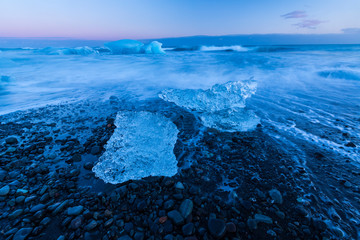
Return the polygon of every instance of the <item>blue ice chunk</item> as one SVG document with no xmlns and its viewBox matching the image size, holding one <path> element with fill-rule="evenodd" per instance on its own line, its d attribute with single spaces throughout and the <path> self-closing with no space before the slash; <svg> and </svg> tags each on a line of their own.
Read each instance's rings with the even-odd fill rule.
<svg viewBox="0 0 360 240">
<path fill-rule="evenodd" d="M 157 41 L 154 41 L 149 44 L 144 46 L 143 49 L 144 49 L 144 53 L 149 54 L 153 53 L 154 54 L 164 54 L 165 52 L 162 48 L 162 43 L 161 43 Z"/>
<path fill-rule="evenodd" d="M 233 132 L 236 131 L 246 131 L 254 129 L 259 122 L 259 118 L 251 111 L 245 109 L 246 105 L 245 100 L 256 92 L 257 84 L 253 79 L 244 81 L 238 81 L 228 82 L 224 84 L 217 84 L 210 88 L 205 90 L 201 89 L 167 89 L 162 91 L 159 95 L 159 97 L 166 101 L 174 103 L 179 106 L 187 109 L 197 114 L 205 126 L 223 131 Z"/>
<path fill-rule="evenodd" d="M 165 52 L 162 48 L 162 43 L 158 42 L 159 41 L 154 41 L 146 45 L 138 41 L 134 40 L 124 39 L 125 40 L 120 40 L 112 42 L 106 43 L 105 42 L 105 47 L 109 48 L 113 55 L 114 54 L 138 54 L 142 53 L 149 54 L 164 54 Z"/>
<path fill-rule="evenodd" d="M 96 176 L 104 180 L 105 182 L 115 184 L 124 182 L 130 180 L 136 180 L 150 176 L 174 176 L 177 172 L 177 161 L 173 152 L 174 146 L 177 140 L 178 129 L 170 120 L 161 115 L 148 112 L 137 112 L 126 111 L 118 113 L 115 122 L 116 128 L 112 136 L 105 147 L 106 151 L 100 158 L 98 163 L 92 169 Z"/>
<path fill-rule="evenodd" d="M 110 49 L 113 54 L 131 54 L 140 53 L 144 44 L 136 40 L 124 39 L 125 40 L 120 40 L 112 42 L 105 43 L 104 45 Z"/>
</svg>

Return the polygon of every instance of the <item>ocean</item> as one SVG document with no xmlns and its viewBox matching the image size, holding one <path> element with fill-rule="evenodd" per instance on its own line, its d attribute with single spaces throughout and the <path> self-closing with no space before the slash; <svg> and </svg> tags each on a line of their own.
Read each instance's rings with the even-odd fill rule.
<svg viewBox="0 0 360 240">
<path fill-rule="evenodd" d="M 291 237 L 332 236 L 351 239 L 359 236 L 359 191 L 360 135 L 360 45 L 278 45 L 254 46 L 235 44 L 228 46 L 199 45 L 195 46 L 162 46 L 163 53 L 154 53 L 155 45 L 136 52 L 117 52 L 103 45 L 89 45 L 80 41 L 65 47 L 60 44 L 48 46 L 48 42 L 18 47 L 0 47 L 0 110 L 2 126 L 1 137 L 17 136 L 25 146 L 32 143 L 34 131 L 57 140 L 58 147 L 42 146 L 40 151 L 25 150 L 17 155 L 19 159 L 28 154 L 49 164 L 50 171 L 64 171 L 64 160 L 75 153 L 81 155 L 81 161 L 100 161 L 90 174 L 80 167 L 80 178 L 85 174 L 90 176 L 74 182 L 80 186 L 92 186 L 99 193 L 99 184 L 92 174 L 107 183 L 120 184 L 130 180 L 148 187 L 149 191 L 155 191 L 151 182 L 142 183 L 140 179 L 149 176 L 164 176 L 168 179 L 182 169 L 190 169 L 174 177 L 190 189 L 194 182 L 210 198 L 218 193 L 224 201 L 242 210 L 245 232 L 254 231 L 252 221 L 258 219 L 260 213 L 276 218 L 281 210 L 293 220 L 277 220 L 281 230 L 272 228 L 247 235 L 260 239 L 278 234 L 284 239 Z M 5 144 L 2 148 L 10 159 L 17 151 Z M 273 188 L 279 189 L 285 202 L 281 207 L 270 207 L 273 203 L 281 205 L 278 194 Z M 271 189 L 270 200 L 264 200 L 258 190 L 265 193 Z M 291 221 L 296 221 L 294 233 L 285 229 Z M 166 181 L 161 179 L 158 184 L 167 187 Z M 62 153 L 69 147 L 71 154 Z M 70 159 L 73 168 L 79 167 Z M 75 150 L 70 146 L 80 144 Z M 209 204 L 209 211 L 215 206 Z"/>
<path fill-rule="evenodd" d="M 306 140 L 337 152 L 353 161 L 360 161 L 358 148 L 347 147 L 348 139 L 341 136 L 341 134 L 348 134 L 354 138 L 350 141 L 356 145 L 360 144 L 359 120 L 360 114 L 360 45 L 302 45 L 280 46 L 233 46 L 163 46 L 167 54 L 136 54 L 114 55 L 103 47 L 93 47 L 57 48 L 53 47 L 35 48 L 0 48 L 0 113 L 5 114 L 15 111 L 64 102 L 79 101 L 89 99 L 103 101 L 111 96 L 124 97 L 133 101 L 158 98 L 158 94 L 165 89 L 209 89 L 215 84 L 252 79 L 257 83 L 256 92 L 246 101 L 246 108 L 253 110 L 263 123 L 267 124 L 282 134 Z M 331 134 L 316 131 L 320 128 L 328 130 Z M 276 133 L 271 133 L 280 138 Z"/>
</svg>

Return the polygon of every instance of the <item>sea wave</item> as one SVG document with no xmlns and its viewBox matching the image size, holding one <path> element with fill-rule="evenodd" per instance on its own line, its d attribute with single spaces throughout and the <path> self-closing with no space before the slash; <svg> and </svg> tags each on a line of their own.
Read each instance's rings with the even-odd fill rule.
<svg viewBox="0 0 360 240">
<path fill-rule="evenodd" d="M 85 56 L 88 55 L 97 54 L 100 52 L 88 46 L 83 46 L 85 47 L 67 48 L 59 48 L 49 47 L 38 50 L 36 51 L 39 53 L 45 54 L 48 55 L 81 55 Z"/>
<path fill-rule="evenodd" d="M 244 47 L 240 45 L 224 46 L 215 46 L 201 45 L 199 46 L 177 46 L 172 48 L 168 48 L 165 50 L 172 51 L 194 51 L 213 52 L 217 52 L 221 51 L 226 52 L 246 52 L 251 51 L 254 49 L 252 48 Z"/>
<path fill-rule="evenodd" d="M 318 72 L 318 75 L 325 78 L 331 78 L 349 80 L 355 80 L 360 81 L 360 72 L 348 70 L 325 70 L 327 71 L 322 71 Z"/>
<path fill-rule="evenodd" d="M 199 50 L 202 51 L 227 51 L 242 52 L 246 52 L 250 50 L 252 50 L 251 49 L 244 47 L 240 45 L 235 45 L 231 46 L 201 46 Z"/>
</svg>

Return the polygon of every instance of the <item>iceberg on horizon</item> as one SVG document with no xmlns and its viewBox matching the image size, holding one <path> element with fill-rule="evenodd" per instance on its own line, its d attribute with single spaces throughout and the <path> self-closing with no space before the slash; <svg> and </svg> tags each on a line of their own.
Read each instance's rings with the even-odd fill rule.
<svg viewBox="0 0 360 240">
<path fill-rule="evenodd" d="M 165 52 L 162 48 L 162 43 L 155 41 L 151 42 L 151 43 L 146 45 L 141 42 L 136 40 L 124 39 L 122 40 L 121 40 L 105 43 L 105 47 L 109 48 L 112 53 L 115 54 L 137 54 L 141 53 L 150 54 L 164 54 Z"/>
<path fill-rule="evenodd" d="M 98 163 L 92 169 L 96 176 L 108 183 L 116 184 L 131 180 L 136 180 L 150 176 L 174 176 L 177 172 L 177 161 L 173 152 L 174 146 L 177 140 L 178 130 L 175 124 L 168 119 L 161 115 L 144 111 L 138 112 L 124 111 L 117 114 L 115 122 L 116 128 L 113 134 L 105 147 L 106 151 L 100 158 Z"/>
<path fill-rule="evenodd" d="M 251 80 L 228 82 L 224 84 L 217 84 L 206 90 L 200 89 L 167 89 L 162 91 L 159 95 L 160 98 L 166 101 L 174 103 L 179 106 L 187 109 L 193 112 L 197 113 L 203 124 L 207 127 L 229 132 L 242 131 L 246 131 L 254 129 L 259 122 L 259 118 L 251 111 L 245 110 L 246 105 L 245 102 L 247 98 L 251 97 L 256 91 L 257 84 L 254 80 L 250 79 Z"/>
</svg>

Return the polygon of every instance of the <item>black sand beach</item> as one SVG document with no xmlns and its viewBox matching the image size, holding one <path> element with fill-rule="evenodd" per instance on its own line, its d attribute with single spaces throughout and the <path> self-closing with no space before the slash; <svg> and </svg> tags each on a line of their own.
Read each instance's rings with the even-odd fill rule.
<svg viewBox="0 0 360 240">
<path fill-rule="evenodd" d="M 171 104 L 158 100 L 142 103 L 136 106 L 112 98 L 104 103 L 85 102 L 50 106 L 0 116 L 0 204 L 1 212 L 0 217 L 1 239 L 122 239 L 188 239 L 357 239 L 360 203 L 360 173 L 351 161 L 304 142 L 296 142 L 301 149 L 285 146 L 264 132 L 268 126 L 259 124 L 253 132 L 224 133 L 203 127 L 194 115 Z M 160 113 L 173 121 L 180 131 L 174 152 L 178 161 L 179 172 L 173 177 L 150 177 L 136 181 L 130 181 L 116 185 L 106 184 L 100 179 L 96 179 L 91 169 L 104 151 L 104 146 L 115 130 L 114 119 L 117 112 L 126 109 L 135 111 L 144 110 Z M 298 156 L 299 161 L 294 161 L 294 155 Z"/>
</svg>

